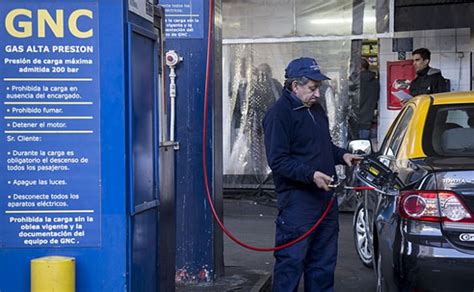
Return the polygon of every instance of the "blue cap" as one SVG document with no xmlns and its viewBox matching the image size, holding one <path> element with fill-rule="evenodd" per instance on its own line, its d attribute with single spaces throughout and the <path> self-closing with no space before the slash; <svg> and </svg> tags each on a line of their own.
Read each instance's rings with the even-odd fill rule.
<svg viewBox="0 0 474 292">
<path fill-rule="evenodd" d="M 316 81 L 325 80 L 331 79 L 321 73 L 320 68 L 315 59 L 307 57 L 303 57 L 294 60 L 289 63 L 285 71 L 285 78 L 294 78 L 305 77 L 312 80 Z"/>
</svg>

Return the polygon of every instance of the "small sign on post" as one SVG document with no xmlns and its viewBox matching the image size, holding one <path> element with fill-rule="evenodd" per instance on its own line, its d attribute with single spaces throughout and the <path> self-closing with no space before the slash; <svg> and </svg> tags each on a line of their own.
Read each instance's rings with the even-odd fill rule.
<svg viewBox="0 0 474 292">
<path fill-rule="evenodd" d="M 203 39 L 203 0 L 162 0 L 159 4 L 165 8 L 165 34 L 167 39 Z"/>
</svg>

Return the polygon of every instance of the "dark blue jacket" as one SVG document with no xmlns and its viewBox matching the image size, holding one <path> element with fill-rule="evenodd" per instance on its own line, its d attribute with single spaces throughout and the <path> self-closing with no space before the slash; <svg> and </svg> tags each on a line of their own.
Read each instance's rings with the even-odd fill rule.
<svg viewBox="0 0 474 292">
<path fill-rule="evenodd" d="M 306 107 L 300 100 L 287 89 L 283 89 L 283 93 L 281 97 L 267 112 L 263 121 L 266 153 L 269 165 L 272 170 L 275 186 L 277 192 L 294 189 L 304 189 L 322 192 L 313 181 L 313 175 L 315 171 L 320 171 L 330 176 L 335 176 L 335 164 L 343 164 L 342 155 L 349 152 L 334 145 L 330 136 L 328 119 L 322 107 L 317 103 L 310 108 Z"/>
</svg>

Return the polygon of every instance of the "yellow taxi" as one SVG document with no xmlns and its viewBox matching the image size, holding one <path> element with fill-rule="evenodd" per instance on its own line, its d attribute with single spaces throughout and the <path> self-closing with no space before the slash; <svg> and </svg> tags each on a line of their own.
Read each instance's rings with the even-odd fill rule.
<svg viewBox="0 0 474 292">
<path fill-rule="evenodd" d="M 357 177 L 363 182 L 374 187 L 375 191 L 367 191 L 359 196 L 353 223 L 355 245 L 358 254 L 364 265 L 375 267 L 377 278 L 377 291 L 474 291 L 474 282 L 471 277 L 474 270 L 474 92 L 470 91 L 418 96 L 410 100 L 403 108 L 391 126 L 378 152 L 371 154 L 362 162 L 357 171 Z M 359 140 L 350 142 L 349 148 L 355 151 L 362 150 L 368 142 Z"/>
</svg>

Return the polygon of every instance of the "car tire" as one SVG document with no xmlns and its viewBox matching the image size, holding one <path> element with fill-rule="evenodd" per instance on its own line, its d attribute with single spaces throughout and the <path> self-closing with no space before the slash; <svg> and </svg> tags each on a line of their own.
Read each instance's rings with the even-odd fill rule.
<svg viewBox="0 0 474 292">
<path fill-rule="evenodd" d="M 354 213 L 353 224 L 353 237 L 356 250 L 357 254 L 363 265 L 369 268 L 373 267 L 373 256 L 372 248 L 369 241 L 369 234 L 367 233 L 366 222 L 366 214 L 365 209 L 362 203 L 359 203 L 356 208 Z"/>
</svg>

